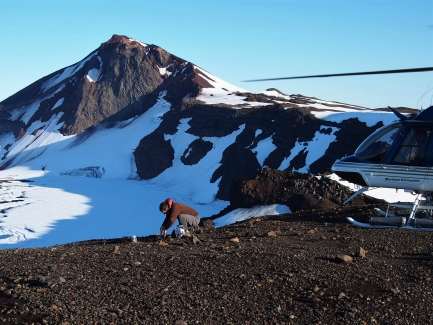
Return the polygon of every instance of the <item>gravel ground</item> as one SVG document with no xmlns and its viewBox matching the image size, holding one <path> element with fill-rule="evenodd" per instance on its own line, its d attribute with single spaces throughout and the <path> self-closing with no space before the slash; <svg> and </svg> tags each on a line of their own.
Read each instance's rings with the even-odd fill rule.
<svg viewBox="0 0 433 325">
<path fill-rule="evenodd" d="M 161 239 L 157 236 L 139 237 L 137 243 L 130 243 L 127 238 L 81 242 L 39 249 L 12 249 L 0 251 L 0 323 L 7 324 L 284 324 L 433 324 L 433 272 L 431 256 L 433 233 L 395 229 L 361 229 L 347 223 L 343 216 L 364 217 L 370 213 L 372 207 L 347 207 L 338 209 L 302 211 L 288 215 L 255 218 L 218 229 L 203 229 L 191 237 Z"/>
</svg>

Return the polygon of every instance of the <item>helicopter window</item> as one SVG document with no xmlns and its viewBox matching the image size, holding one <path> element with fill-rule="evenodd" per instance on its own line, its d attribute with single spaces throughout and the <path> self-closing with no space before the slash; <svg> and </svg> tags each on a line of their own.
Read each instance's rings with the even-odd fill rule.
<svg viewBox="0 0 433 325">
<path fill-rule="evenodd" d="M 368 137 L 358 148 L 355 153 L 354 156 L 362 160 L 378 163 L 382 162 L 388 151 L 391 145 L 399 133 L 402 126 L 402 124 L 398 122 L 381 128 Z"/>
<path fill-rule="evenodd" d="M 411 129 L 405 138 L 393 162 L 404 163 L 416 165 L 422 165 L 424 161 L 427 146 L 431 133 L 431 129 L 427 127 L 416 127 Z"/>
</svg>

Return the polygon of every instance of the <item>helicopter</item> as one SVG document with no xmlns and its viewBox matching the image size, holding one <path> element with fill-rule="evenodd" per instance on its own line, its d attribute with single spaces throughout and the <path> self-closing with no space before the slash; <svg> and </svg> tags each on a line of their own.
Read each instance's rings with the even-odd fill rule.
<svg viewBox="0 0 433 325">
<path fill-rule="evenodd" d="M 347 203 L 358 195 L 374 188 L 390 188 L 401 189 L 417 194 L 412 205 L 402 204 L 389 204 L 386 212 L 376 209 L 383 217 L 371 217 L 368 224 L 358 222 L 350 218 L 347 219 L 353 224 L 364 227 L 383 227 L 433 230 L 433 220 L 428 218 L 415 218 L 417 210 L 428 210 L 433 211 L 433 207 L 430 203 L 433 197 L 433 140 L 433 106 L 430 106 L 411 119 L 390 108 L 400 119 L 377 130 L 363 141 L 352 155 L 339 159 L 332 165 L 331 170 L 342 179 L 362 187 L 344 203 Z M 410 210 L 409 216 L 398 216 L 394 214 L 389 214 L 390 207 Z M 423 200 L 429 203 L 426 205 L 421 204 Z"/>
<path fill-rule="evenodd" d="M 388 188 L 401 189 L 416 195 L 413 204 L 389 203 L 386 211 L 375 209 L 381 216 L 370 218 L 368 223 L 359 222 L 351 218 L 345 218 L 351 223 L 357 226 L 368 228 L 401 228 L 433 231 L 433 219 L 429 217 L 433 214 L 433 106 L 430 106 L 414 117 L 407 116 L 390 107 L 388 108 L 398 117 L 397 121 L 379 128 L 363 141 L 352 155 L 336 160 L 330 169 L 342 179 L 360 186 L 359 190 L 342 204 L 346 204 L 358 195 L 376 188 Z M 291 79 L 331 77 L 376 74 L 426 72 L 433 71 L 433 67 L 422 68 L 346 73 L 249 80 L 247 81 L 261 81 Z M 398 209 L 406 209 L 409 213 L 403 216 L 397 214 Z M 427 218 L 419 218 L 417 211 L 426 211 Z M 395 213 L 390 213 L 392 209 L 397 209 Z"/>
</svg>

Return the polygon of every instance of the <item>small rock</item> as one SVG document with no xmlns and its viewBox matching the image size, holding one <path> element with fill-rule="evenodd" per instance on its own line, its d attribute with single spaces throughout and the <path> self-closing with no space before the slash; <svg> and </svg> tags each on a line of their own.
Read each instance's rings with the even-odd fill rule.
<svg viewBox="0 0 433 325">
<path fill-rule="evenodd" d="M 238 237 L 236 237 L 229 240 L 234 243 L 239 243 L 240 241 Z"/>
<path fill-rule="evenodd" d="M 188 325 L 185 321 L 181 320 L 176 320 L 175 323 L 175 325 Z"/>
<path fill-rule="evenodd" d="M 159 246 L 167 246 L 170 245 L 166 242 L 162 240 L 159 242 Z"/>
<path fill-rule="evenodd" d="M 361 246 L 359 249 L 359 256 L 363 258 L 367 257 L 366 256 L 366 253 L 365 248 L 364 250 Z"/>
<path fill-rule="evenodd" d="M 205 219 L 207 220 L 203 221 L 203 227 L 206 229 L 210 229 L 214 228 L 214 222 L 210 219 Z"/>
<path fill-rule="evenodd" d="M 202 234 L 203 233 L 203 229 L 197 226 L 198 227 L 194 227 L 194 233 L 197 234 Z"/>
<path fill-rule="evenodd" d="M 277 237 L 277 233 L 274 231 L 270 231 L 267 233 L 268 237 Z"/>
<path fill-rule="evenodd" d="M 116 245 L 112 251 L 113 254 L 119 255 L 120 253 L 120 249 L 118 245 Z"/>
<path fill-rule="evenodd" d="M 46 276 L 41 278 L 41 282 L 46 283 L 62 283 L 66 282 L 66 279 L 61 276 Z"/>
<path fill-rule="evenodd" d="M 345 262 L 343 263 L 349 264 L 353 262 L 353 258 L 351 256 L 344 254 L 339 254 L 336 256 L 336 260 L 340 262 Z"/>
<path fill-rule="evenodd" d="M 200 243 L 200 241 L 198 237 L 194 236 L 192 236 L 191 241 L 194 245 Z"/>
<path fill-rule="evenodd" d="M 401 291 L 397 288 L 391 288 L 391 291 L 395 294 L 399 294 L 400 292 Z"/>
</svg>

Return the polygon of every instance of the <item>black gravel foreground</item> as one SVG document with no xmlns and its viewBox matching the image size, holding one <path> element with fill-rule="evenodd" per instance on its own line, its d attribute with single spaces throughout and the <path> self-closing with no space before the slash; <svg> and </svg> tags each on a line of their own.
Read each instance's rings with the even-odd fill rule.
<svg viewBox="0 0 433 325">
<path fill-rule="evenodd" d="M 359 209 L 301 212 L 285 216 L 257 218 L 223 228 L 207 229 L 191 237 L 162 240 L 156 236 L 138 238 L 139 243 L 131 243 L 127 239 L 90 241 L 39 249 L 12 249 L 0 251 L 0 323 L 9 324 L 230 324 L 433 324 L 433 262 L 431 256 L 433 233 L 398 229 L 372 230 L 357 228 L 347 223 L 341 215 L 367 214 Z"/>
</svg>

